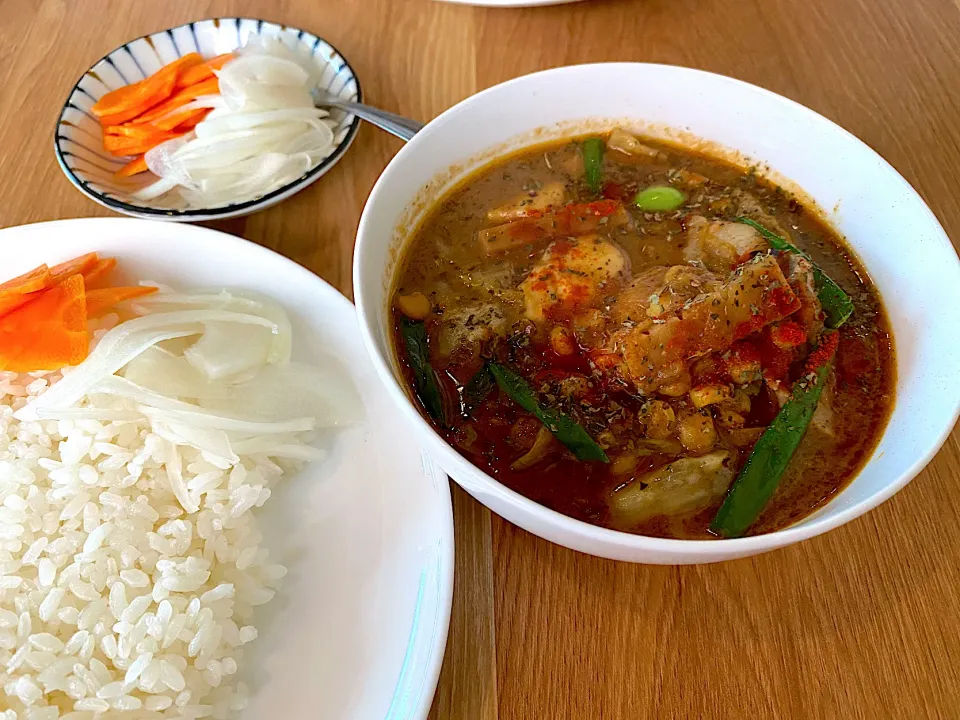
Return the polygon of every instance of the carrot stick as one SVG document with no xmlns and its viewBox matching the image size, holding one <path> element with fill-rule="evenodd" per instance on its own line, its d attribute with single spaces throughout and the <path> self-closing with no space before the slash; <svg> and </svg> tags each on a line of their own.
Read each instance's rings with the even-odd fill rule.
<svg viewBox="0 0 960 720">
<path fill-rule="evenodd" d="M 200 82 L 214 75 L 214 70 L 218 70 L 235 57 L 232 53 L 222 54 L 202 63 L 188 68 L 183 71 L 178 78 L 177 85 L 177 89 L 181 89 Z"/>
<path fill-rule="evenodd" d="M 174 91 L 180 72 L 192 66 L 203 62 L 199 53 L 190 53 L 163 67 L 152 75 L 136 83 L 119 88 L 106 94 L 97 101 L 91 109 L 104 125 L 116 125 L 133 118 L 170 96 Z"/>
<path fill-rule="evenodd" d="M 132 176 L 147 171 L 148 167 L 144 155 L 141 154 L 118 170 L 113 174 L 115 178 L 123 178 Z"/>
<path fill-rule="evenodd" d="M 183 132 L 157 132 L 149 139 L 130 138 L 113 135 L 104 135 L 104 147 L 107 151 L 116 156 L 135 156 L 146 152 L 160 143 L 184 134 Z"/>
<path fill-rule="evenodd" d="M 157 291 L 156 287 L 133 286 L 129 287 L 119 287 L 91 290 L 86 295 L 86 310 L 88 318 L 95 317 L 107 311 L 120 302 L 150 294 Z"/>
<path fill-rule="evenodd" d="M 201 96 L 219 93 L 219 78 L 211 77 L 203 81 L 182 89 L 171 95 L 163 102 L 153 107 L 149 111 L 135 117 L 133 124 L 149 123 L 161 118 L 168 113 Z"/>
<path fill-rule="evenodd" d="M 85 288 L 91 288 L 104 279 L 117 266 L 117 260 L 111 257 L 101 259 L 94 265 L 82 273 L 84 280 Z"/>
<path fill-rule="evenodd" d="M 150 127 L 155 127 L 165 131 L 174 130 L 180 131 L 192 128 L 201 121 L 210 112 L 211 108 L 197 108 L 192 110 L 186 110 L 182 112 L 175 112 L 167 116 L 150 123 Z"/>
<path fill-rule="evenodd" d="M 103 129 L 104 135 L 109 135 L 132 139 L 145 140 L 150 139 L 161 131 L 151 124 L 143 124 L 139 125 L 129 124 L 123 125 L 108 126 Z"/>
</svg>

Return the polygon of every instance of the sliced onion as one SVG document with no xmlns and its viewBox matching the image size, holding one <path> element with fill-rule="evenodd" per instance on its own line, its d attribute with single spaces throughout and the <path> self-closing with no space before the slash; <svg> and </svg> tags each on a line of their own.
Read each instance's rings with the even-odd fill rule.
<svg viewBox="0 0 960 720">
<path fill-rule="evenodd" d="M 180 183 L 174 176 L 162 177 L 156 181 L 135 192 L 131 193 L 131 197 L 140 201 L 147 201 L 152 200 L 161 196 L 177 187 Z"/>
<path fill-rule="evenodd" d="M 195 399 L 225 397 L 230 396 L 232 388 L 228 383 L 214 382 L 188 362 L 186 358 L 177 356 L 154 345 L 130 362 L 122 370 L 124 378 L 144 388 L 169 395 Z"/>
<path fill-rule="evenodd" d="M 221 321 L 262 326 L 277 332 L 278 326 L 266 318 L 254 315 L 218 310 L 188 310 L 179 312 L 159 313 L 130 320 L 117 326 L 105 334 L 92 352 L 83 363 L 31 403 L 18 410 L 14 417 L 22 421 L 37 420 L 37 410 L 71 407 L 85 395 L 101 380 L 112 375 L 146 349 L 163 340 L 199 333 L 202 329 L 202 322 Z"/>
<path fill-rule="evenodd" d="M 238 333 L 234 324 L 212 322 L 204 324 L 204 332 L 200 339 L 183 353 L 186 362 L 208 380 L 217 380 L 241 374 L 266 364 L 273 340 L 273 334 L 267 329 L 251 328 Z"/>
<path fill-rule="evenodd" d="M 138 406 L 139 410 L 153 421 L 165 423 L 179 423 L 195 428 L 206 428 L 255 436 L 284 433 L 305 432 L 314 428 L 315 419 L 307 417 L 275 422 L 254 421 L 231 418 L 206 412 L 199 408 L 195 410 L 183 410 L 163 409 L 147 406 Z"/>
<path fill-rule="evenodd" d="M 330 427 L 353 423 L 361 419 L 362 402 L 342 363 L 329 358 L 319 366 L 291 362 L 283 366 L 266 365 L 247 384 L 254 392 L 233 392 L 226 396 L 200 399 L 200 405 L 211 410 L 234 416 L 276 421 L 305 416 L 316 418 L 317 427 Z"/>
<path fill-rule="evenodd" d="M 179 196 L 188 207 L 213 208 L 257 199 L 296 181 L 330 154 L 334 144 L 334 134 L 326 111 L 315 107 L 309 90 L 319 82 L 319 69 L 312 59 L 281 41 L 251 38 L 239 57 L 227 63 L 218 72 L 220 95 L 201 97 L 170 113 L 181 113 L 200 108 L 213 109 L 188 135 L 161 145 L 147 153 L 147 167 L 161 179 L 133 193 L 140 200 L 162 199 L 165 204 L 172 188 L 179 188 Z"/>
</svg>

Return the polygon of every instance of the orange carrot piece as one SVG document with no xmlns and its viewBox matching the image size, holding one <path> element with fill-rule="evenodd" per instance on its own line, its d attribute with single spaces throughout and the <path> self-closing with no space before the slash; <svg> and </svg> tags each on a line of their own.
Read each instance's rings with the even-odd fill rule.
<svg viewBox="0 0 960 720">
<path fill-rule="evenodd" d="M 122 125 L 108 126 L 103 129 L 105 135 L 118 136 L 118 137 L 141 140 L 150 139 L 159 132 L 158 128 L 148 124 L 135 125 L 129 124 Z"/>
<path fill-rule="evenodd" d="M 71 276 L 77 274 L 82 274 L 87 272 L 97 264 L 99 260 L 99 256 L 95 251 L 72 259 L 54 266 L 50 269 L 51 277 L 51 285 L 59 284 Z"/>
<path fill-rule="evenodd" d="M 36 268 L 10 280 L 0 284 L 0 298 L 35 292 L 43 289 L 50 284 L 51 276 L 50 270 L 45 263 Z"/>
<path fill-rule="evenodd" d="M 149 111 L 135 117 L 133 124 L 151 123 L 161 118 L 168 113 L 201 96 L 219 93 L 219 82 L 217 77 L 211 77 L 203 81 L 182 89 L 171 95 L 163 102 L 153 107 Z"/>
<path fill-rule="evenodd" d="M 148 167 L 144 155 L 141 154 L 118 170 L 112 175 L 116 178 L 123 178 L 132 176 L 147 171 Z"/>
<path fill-rule="evenodd" d="M 0 318 L 27 303 L 39 297 L 42 291 L 31 292 L 18 295 L 11 295 L 4 297 L 0 297 Z"/>
<path fill-rule="evenodd" d="M 115 287 L 92 290 L 86 294 L 86 310 L 88 319 L 104 313 L 120 302 L 156 292 L 158 288 L 154 287 L 133 286 L 129 287 Z"/>
<path fill-rule="evenodd" d="M 200 122 L 210 112 L 210 108 L 198 108 L 191 110 L 187 110 L 180 112 L 175 112 L 163 118 L 158 119 L 148 125 L 165 131 L 190 129 Z"/>
<path fill-rule="evenodd" d="M 76 365 L 87 357 L 88 341 L 86 315 L 86 300 L 83 276 L 75 273 L 58 284 L 39 293 L 37 298 L 0 318 L 0 370 L 23 372 L 42 370 L 56 370 L 68 365 Z"/>
<path fill-rule="evenodd" d="M 197 53 L 190 53 L 163 67 L 155 73 L 141 81 L 114 90 L 104 95 L 92 106 L 91 111 L 99 118 L 103 124 L 116 125 L 133 118 L 170 96 L 174 90 L 180 73 L 185 69 L 203 62 L 202 57 Z"/>
<path fill-rule="evenodd" d="M 110 257 L 101 259 L 94 265 L 82 273 L 84 279 L 85 289 L 93 288 L 109 274 L 117 266 L 117 259 Z"/>
<path fill-rule="evenodd" d="M 235 54 L 227 53 L 215 57 L 205 62 L 186 69 L 179 75 L 177 83 L 177 89 L 181 89 L 198 83 L 214 75 L 214 71 L 222 68 L 226 63 L 235 58 Z"/>
<path fill-rule="evenodd" d="M 157 131 L 148 139 L 129 138 L 113 135 L 104 135 L 104 147 L 107 151 L 116 156 L 133 156 L 142 154 L 164 141 L 186 134 L 182 132 L 161 132 Z"/>
<path fill-rule="evenodd" d="M 114 105 L 104 106 L 112 109 L 109 111 L 104 109 L 99 113 L 95 112 L 96 104 L 92 109 L 99 119 L 102 125 L 118 125 L 136 117 L 155 105 L 161 103 L 169 97 L 174 90 L 176 79 L 176 73 L 162 71 L 132 86 L 125 99 L 118 99 Z"/>
<path fill-rule="evenodd" d="M 208 108 L 188 119 L 181 122 L 175 127 L 175 131 L 179 132 L 184 131 L 189 131 L 205 119 L 212 109 Z"/>
</svg>

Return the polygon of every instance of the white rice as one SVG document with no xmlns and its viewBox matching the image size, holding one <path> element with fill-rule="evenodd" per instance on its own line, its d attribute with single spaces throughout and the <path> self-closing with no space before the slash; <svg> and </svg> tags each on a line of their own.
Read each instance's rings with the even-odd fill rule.
<svg viewBox="0 0 960 720">
<path fill-rule="evenodd" d="M 88 417 L 20 423 L 12 413 L 58 380 L 60 374 L 0 372 L 0 688 L 0 720 L 199 718 L 234 718 L 246 704 L 246 687 L 233 681 L 244 646 L 258 635 L 251 623 L 254 608 L 269 601 L 286 569 L 270 563 L 252 511 L 266 501 L 283 468 L 263 454 L 248 454 L 231 464 L 155 434 L 147 417 L 110 419 L 110 413 L 87 413 Z M 188 515 L 177 498 L 186 497 L 200 509 Z"/>
</svg>

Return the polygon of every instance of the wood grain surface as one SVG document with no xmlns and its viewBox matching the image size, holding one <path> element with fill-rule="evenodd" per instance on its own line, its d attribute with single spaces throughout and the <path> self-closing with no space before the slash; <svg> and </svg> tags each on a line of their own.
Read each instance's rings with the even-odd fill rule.
<svg viewBox="0 0 960 720">
<path fill-rule="evenodd" d="M 435 720 L 647 718 L 960 718 L 960 435 L 955 431 L 942 452 L 914 482 L 879 509 L 825 536 L 764 556 L 705 567 L 643 567 L 596 559 L 549 544 L 504 522 L 455 489 L 457 572 L 453 617 L 445 662 L 431 717 Z M 731 75 L 793 98 L 845 126 L 883 154 L 922 194 L 954 239 L 960 233 L 960 4 L 954 0 L 603 0 L 531 9 L 483 9 L 418 0 L 276 0 L 268 1 L 0 0 L 0 227 L 58 218 L 110 214 L 80 195 L 59 172 L 51 147 L 56 114 L 77 76 L 95 60 L 130 38 L 189 20 L 239 14 L 305 27 L 334 43 L 355 66 L 369 102 L 425 121 L 479 89 L 529 71 L 584 61 L 633 60 L 687 65 Z M 270 210 L 219 227 L 291 256 L 349 295 L 353 237 L 365 196 L 400 142 L 365 125 L 345 159 L 310 189 Z"/>
</svg>

